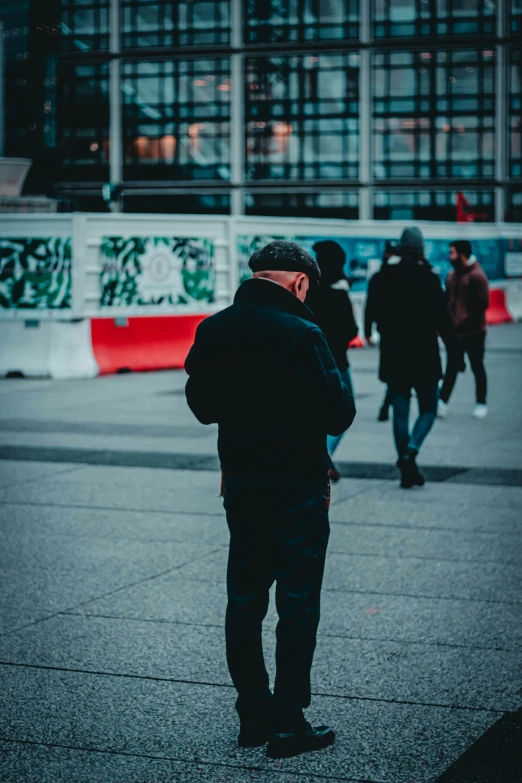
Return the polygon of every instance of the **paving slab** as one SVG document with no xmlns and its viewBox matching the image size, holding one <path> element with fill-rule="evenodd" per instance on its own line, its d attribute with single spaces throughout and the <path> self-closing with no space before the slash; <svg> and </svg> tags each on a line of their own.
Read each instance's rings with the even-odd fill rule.
<svg viewBox="0 0 522 783">
<path fill-rule="evenodd" d="M 86 477 L 78 477 L 75 471 L 69 475 L 69 480 L 61 481 L 59 475 L 56 482 L 51 479 L 0 490 L 0 502 L 33 503 L 68 507 L 77 506 L 88 508 L 122 508 L 132 510 L 179 512 L 183 511 L 213 513 L 224 515 L 222 500 L 219 495 L 220 491 L 220 478 L 218 473 L 201 471 L 202 475 L 201 483 L 195 480 L 195 474 L 185 471 L 162 470 L 161 475 L 151 476 L 156 472 L 151 469 L 145 469 L 149 475 L 137 476 L 135 482 L 130 475 L 125 483 L 107 480 L 103 481 L 90 480 Z M 124 468 L 117 468 L 121 475 Z"/>
<path fill-rule="evenodd" d="M 334 491 L 330 514 L 331 523 L 343 522 L 363 525 L 369 528 L 375 526 L 408 527 L 424 527 L 448 530 L 492 531 L 497 533 L 522 531 L 522 520 L 519 507 L 495 507 L 478 505 L 471 503 L 467 506 L 461 503 L 458 508 L 458 513 L 450 513 L 446 504 L 420 502 L 416 496 L 404 495 L 390 499 L 364 493 L 364 497 L 351 497 L 347 499 Z"/>
<path fill-rule="evenodd" d="M 472 602 L 465 600 L 378 595 L 325 591 L 322 596 L 320 633 L 360 638 L 497 648 L 515 649 L 522 647 L 522 606 L 518 604 L 503 604 Z M 222 625 L 226 603 L 226 585 L 220 582 L 187 581 L 184 577 L 166 575 L 95 601 L 78 610 L 85 614 Z M 267 618 L 267 629 L 275 629 L 277 618 L 272 600 Z"/>
<path fill-rule="evenodd" d="M 312 683 L 313 693 L 391 701 L 456 706 L 479 709 L 513 710 L 522 705 L 519 674 L 520 654 L 515 652 L 445 648 L 428 645 L 357 639 L 321 638 L 315 656 Z M 219 627 L 208 627 L 75 615 L 61 615 L 0 639 L 0 661 L 20 664 L 200 683 L 210 683 L 232 688 L 226 662 L 224 629 Z M 275 633 L 268 629 L 264 635 L 265 660 L 273 683 L 274 679 Z"/>
<path fill-rule="evenodd" d="M 442 772 L 497 719 L 498 713 L 353 700 L 334 697 L 315 697 L 310 719 L 324 721 L 339 730 L 335 746 L 321 752 L 279 762 L 268 760 L 263 749 L 241 750 L 236 745 L 237 724 L 233 713 L 234 695 L 230 689 L 165 682 L 155 682 L 114 677 L 3 666 L 0 670 L 1 686 L 8 702 L 0 717 L 0 736 L 7 740 L 20 740 L 119 752 L 123 751 L 204 763 L 226 763 L 238 769 L 243 765 L 268 770 L 281 770 L 288 774 L 323 774 L 326 767 L 332 777 L 411 783 L 412 779 L 423 780 Z"/>
<path fill-rule="evenodd" d="M 300 780 L 306 783 L 324 783 L 324 777 L 287 775 L 281 775 L 281 770 L 271 772 L 245 768 L 240 766 L 234 767 L 228 763 L 204 763 L 189 760 L 177 761 L 151 757 L 141 757 L 130 753 L 96 752 L 36 744 L 0 741 L 0 779 L 6 783 L 174 783 L 252 783 L 296 783 Z M 342 777 L 348 783 L 361 783 L 359 779 Z"/>
<path fill-rule="evenodd" d="M 107 593 L 144 578 L 150 578 L 213 550 L 211 543 L 203 545 L 189 541 L 149 541 L 131 540 L 122 545 L 122 541 L 100 537 L 81 537 L 48 533 L 44 521 L 24 531 L 18 530 L 11 515 L 3 525 L 2 544 L 0 551 L 0 629 L 4 632 Z M 72 526 L 78 510 L 70 509 L 69 514 Z"/>
<path fill-rule="evenodd" d="M 457 569 L 453 560 L 447 561 L 425 558 L 351 554 L 339 552 L 332 548 L 327 556 L 323 589 L 350 592 L 359 592 L 371 594 L 400 595 L 434 598 L 454 598 L 481 601 L 507 603 L 522 603 L 522 575 L 518 565 L 461 561 Z M 225 544 L 222 549 L 195 563 L 190 563 L 180 569 L 180 575 L 192 580 L 209 580 L 213 582 L 226 581 L 228 549 Z M 336 547 L 334 527 L 332 538 L 332 547 Z"/>
<path fill-rule="evenodd" d="M 86 538 L 94 540 L 112 539 L 124 545 L 126 541 L 159 542 L 192 542 L 200 547 L 202 553 L 207 544 L 214 543 L 226 546 L 228 541 L 228 529 L 223 515 L 210 512 L 193 513 L 189 512 L 100 507 L 96 506 L 67 506 L 38 504 L 6 503 L 0 502 L 0 520 L 5 537 L 15 538 L 14 547 L 19 536 L 29 548 L 33 539 L 37 550 L 39 537 L 55 536 L 73 538 Z"/>
<path fill-rule="evenodd" d="M 21 484 L 27 484 L 35 480 L 51 476 L 55 476 L 64 474 L 77 468 L 74 464 L 60 463 L 62 464 L 27 461 L 18 461 L 12 462 L 5 460 L 0 460 L 0 488 L 9 488 Z"/>
</svg>

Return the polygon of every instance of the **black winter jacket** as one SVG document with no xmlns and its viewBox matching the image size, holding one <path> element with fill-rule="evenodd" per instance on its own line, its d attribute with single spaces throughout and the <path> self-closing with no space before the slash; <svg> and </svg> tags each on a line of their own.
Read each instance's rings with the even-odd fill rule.
<svg viewBox="0 0 522 783">
<path fill-rule="evenodd" d="M 375 322 L 381 336 L 380 347 L 380 380 L 396 389 L 433 385 L 443 376 L 438 340 L 439 334 L 445 343 L 448 353 L 448 361 L 459 367 L 461 363 L 461 352 L 439 279 L 427 262 L 404 258 L 397 264 L 384 266 L 370 281 L 365 316 L 365 329 L 367 336 Z"/>
<path fill-rule="evenodd" d="M 330 349 L 340 371 L 347 369 L 349 365 L 347 350 L 349 342 L 357 336 L 358 330 L 348 292 L 349 287 L 347 280 L 342 279 L 331 285 L 322 285 L 311 292 L 306 302 L 313 312 L 317 323 L 322 330 L 325 336 Z"/>
<path fill-rule="evenodd" d="M 272 281 L 253 279 L 241 284 L 232 306 L 204 320 L 198 327 L 195 342 L 186 360 L 185 368 L 190 377 L 186 386 L 187 402 L 195 415 L 204 425 L 217 422 L 219 426 L 218 450 L 224 473 L 264 476 L 285 475 L 319 477 L 325 474 L 331 465 L 326 446 L 326 434 L 339 435 L 350 426 L 355 416 L 355 403 L 342 381 L 323 334 L 314 322 L 312 312 L 287 290 Z"/>
</svg>

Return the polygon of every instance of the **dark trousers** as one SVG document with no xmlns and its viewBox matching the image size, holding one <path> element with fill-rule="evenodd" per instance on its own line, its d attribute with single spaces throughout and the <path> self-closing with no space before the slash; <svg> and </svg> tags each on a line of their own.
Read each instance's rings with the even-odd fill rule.
<svg viewBox="0 0 522 783">
<path fill-rule="evenodd" d="M 476 402 L 480 404 L 486 404 L 487 396 L 487 378 L 484 365 L 485 339 L 486 336 L 484 332 L 478 332 L 472 334 L 459 337 L 459 342 L 464 353 L 468 356 L 472 371 L 475 377 L 476 391 Z M 447 404 L 449 400 L 452 392 L 458 375 L 458 368 L 453 365 L 448 365 L 442 387 L 440 393 L 440 399 Z"/>
<path fill-rule="evenodd" d="M 228 667 L 238 694 L 238 712 L 242 713 L 269 696 L 269 681 L 264 662 L 262 640 L 262 623 L 268 608 L 270 586 L 276 581 L 276 606 L 278 614 L 274 704 L 282 712 L 310 706 L 310 675 L 320 614 L 320 597 L 329 532 L 327 477 L 318 480 L 233 477 L 227 474 L 224 504 L 230 533 L 230 545 L 227 578 L 228 602 L 226 617 L 226 640 Z"/>
</svg>

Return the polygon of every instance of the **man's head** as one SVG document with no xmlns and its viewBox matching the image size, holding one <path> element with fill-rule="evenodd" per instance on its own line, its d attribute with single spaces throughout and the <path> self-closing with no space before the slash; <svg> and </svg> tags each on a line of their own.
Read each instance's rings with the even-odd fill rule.
<svg viewBox="0 0 522 783">
<path fill-rule="evenodd" d="M 317 262 L 321 272 L 321 283 L 328 285 L 337 282 L 345 277 L 344 268 L 346 261 L 346 253 L 340 244 L 332 240 L 322 240 L 313 244 L 313 250 L 316 255 Z"/>
<path fill-rule="evenodd" d="M 471 243 L 467 240 L 458 240 L 450 243 L 450 253 L 449 257 L 451 263 L 454 268 L 462 268 L 466 266 L 472 254 L 472 250 Z"/>
<path fill-rule="evenodd" d="M 414 257 L 422 258 L 424 255 L 424 242 L 422 232 L 416 227 L 404 229 L 397 248 L 397 254 L 403 257 Z"/>
<path fill-rule="evenodd" d="M 249 265 L 253 272 L 253 277 L 271 280 L 284 287 L 304 303 L 310 284 L 318 285 L 321 274 L 318 265 L 314 258 L 296 243 L 282 240 L 277 240 L 270 243 L 253 254 L 249 261 Z"/>
</svg>

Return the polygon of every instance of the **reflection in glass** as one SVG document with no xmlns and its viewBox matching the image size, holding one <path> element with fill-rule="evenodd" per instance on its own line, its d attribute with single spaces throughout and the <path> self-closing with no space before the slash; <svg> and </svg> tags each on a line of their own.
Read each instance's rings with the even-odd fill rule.
<svg viewBox="0 0 522 783">
<path fill-rule="evenodd" d="M 66 166 L 89 166 L 92 170 L 95 177 L 94 168 L 108 165 L 109 155 L 109 113 L 108 64 L 71 64 L 63 61 L 59 66 L 56 84 L 56 142 L 59 161 Z M 49 146 L 54 146 L 54 140 L 46 136 L 46 141 Z M 82 177 L 91 176 L 82 172 Z M 49 97 L 49 102 L 52 110 L 52 102 Z"/>
<path fill-rule="evenodd" d="M 228 60 L 214 59 L 209 60 L 124 63 L 122 81 L 125 176 L 141 179 L 160 176 L 169 179 L 229 179 L 229 142 L 230 92 L 231 86 Z M 153 175 L 150 170 L 151 166 L 157 168 Z M 159 174 L 158 167 L 164 167 Z"/>
<path fill-rule="evenodd" d="M 178 46 L 227 44 L 230 40 L 230 0 L 164 0 L 122 0 L 123 36 L 123 48 L 152 47 L 171 47 Z"/>
<path fill-rule="evenodd" d="M 509 172 L 511 177 L 522 177 L 522 62 L 522 49 L 513 49 L 511 52 L 511 57 L 509 83 Z"/>
<path fill-rule="evenodd" d="M 374 171 L 376 178 L 494 177 L 495 98 L 494 87 L 495 51 L 470 50 L 376 53 L 373 58 L 374 88 Z"/>
<path fill-rule="evenodd" d="M 65 50 L 87 51 L 94 50 L 107 50 L 109 46 L 109 0 L 61 0 L 60 17 L 61 48 Z"/>
<path fill-rule="evenodd" d="M 359 0 L 245 0 L 247 25 L 247 42 L 280 42 L 331 39 L 343 40 L 357 38 L 359 34 Z"/>
<path fill-rule="evenodd" d="M 441 35 L 491 34 L 495 33 L 495 15 L 496 5 L 495 0 L 374 0 L 374 34 L 376 38 Z"/>
<path fill-rule="evenodd" d="M 511 0 L 510 27 L 511 33 L 522 33 L 522 0 Z"/>
<path fill-rule="evenodd" d="M 246 109 L 247 135 L 247 176 L 252 179 L 287 178 L 307 179 L 326 178 L 355 178 L 358 174 L 358 85 L 359 54 L 353 53 L 253 58 L 247 60 Z"/>
<path fill-rule="evenodd" d="M 333 192 L 313 193 L 277 192 L 247 193 L 245 199 L 245 214 L 250 215 L 283 216 L 353 219 L 357 219 L 359 215 L 359 197 L 357 192 Z"/>
<path fill-rule="evenodd" d="M 449 221 L 454 222 L 456 218 L 456 191 L 432 191 L 428 190 L 420 191 L 374 191 L 374 220 L 416 220 Z M 466 189 L 465 196 L 469 203 L 476 211 L 488 216 L 488 221 L 494 221 L 494 190 L 470 192 Z"/>
</svg>

